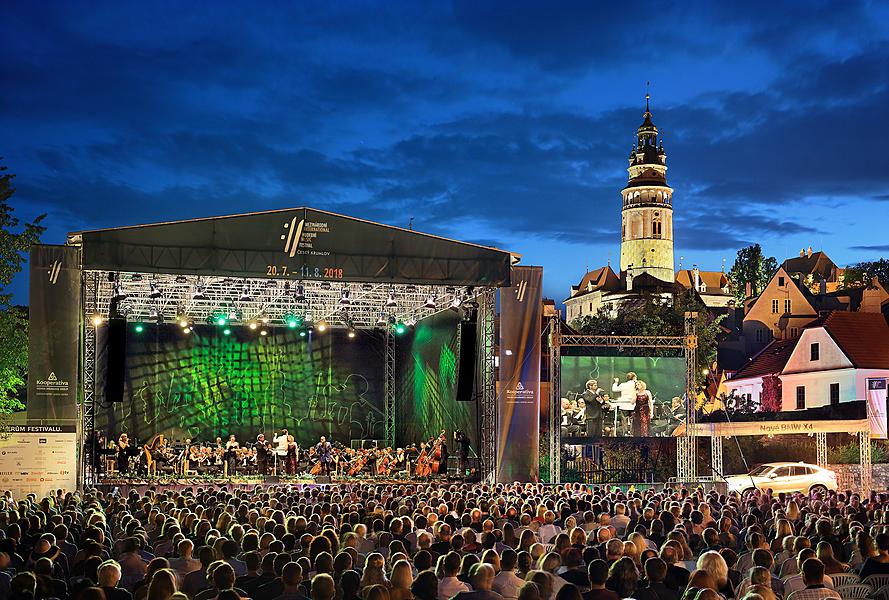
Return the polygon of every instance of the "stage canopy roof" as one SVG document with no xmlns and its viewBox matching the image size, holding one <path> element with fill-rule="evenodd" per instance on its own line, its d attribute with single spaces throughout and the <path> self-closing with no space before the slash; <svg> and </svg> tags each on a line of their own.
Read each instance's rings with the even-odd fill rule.
<svg viewBox="0 0 889 600">
<path fill-rule="evenodd" d="M 334 280 L 377 283 L 501 287 L 510 285 L 510 267 L 519 256 L 506 251 L 381 224 L 310 208 L 295 208 L 244 214 L 69 233 L 68 243 L 82 247 L 82 270 L 255 278 L 280 278 L 296 280 Z"/>
</svg>

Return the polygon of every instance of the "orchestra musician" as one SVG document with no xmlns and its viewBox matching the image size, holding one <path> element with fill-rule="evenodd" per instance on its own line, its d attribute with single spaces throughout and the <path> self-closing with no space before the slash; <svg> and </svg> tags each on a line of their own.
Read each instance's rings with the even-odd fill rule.
<svg viewBox="0 0 889 600">
<path fill-rule="evenodd" d="M 287 435 L 286 459 L 285 462 L 285 472 L 289 475 L 295 475 L 297 470 L 298 456 L 298 447 L 293 436 L 291 435 Z"/>
<path fill-rule="evenodd" d="M 454 438 L 458 448 L 458 470 L 461 475 L 465 474 L 468 466 L 468 462 L 470 446 L 470 438 L 461 430 L 456 430 L 454 433 Z"/>
<path fill-rule="evenodd" d="M 120 474 L 127 474 L 129 471 L 129 457 L 131 452 L 129 439 L 127 433 L 121 433 L 117 443 L 117 469 Z"/>
<path fill-rule="evenodd" d="M 332 458 L 332 446 L 325 436 L 321 436 L 319 442 L 315 447 L 316 455 L 321 465 L 322 472 L 328 477 L 330 476 L 330 465 Z"/>
</svg>

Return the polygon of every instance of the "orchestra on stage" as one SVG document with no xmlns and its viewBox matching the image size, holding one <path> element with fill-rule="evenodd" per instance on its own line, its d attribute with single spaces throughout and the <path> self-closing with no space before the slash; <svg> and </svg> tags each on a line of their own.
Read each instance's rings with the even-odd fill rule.
<svg viewBox="0 0 889 600">
<path fill-rule="evenodd" d="M 367 478 L 427 479 L 448 476 L 448 445 L 444 430 L 435 438 L 405 447 L 348 447 L 321 436 L 316 444 L 300 447 L 286 428 L 268 439 L 262 432 L 254 439 L 242 442 L 233 434 L 225 440 L 221 437 L 205 441 L 186 439 L 179 443 L 171 443 L 164 434 L 157 434 L 144 443 L 133 442 L 125 432 L 115 440 L 105 440 L 98 431 L 85 448 L 95 472 L 106 477 L 168 477 L 211 476 L 233 478 L 247 476 L 325 477 L 338 479 Z M 457 473 L 464 477 L 470 474 L 468 463 L 471 444 L 467 435 L 459 430 L 454 433 L 454 442 L 458 450 Z"/>
</svg>

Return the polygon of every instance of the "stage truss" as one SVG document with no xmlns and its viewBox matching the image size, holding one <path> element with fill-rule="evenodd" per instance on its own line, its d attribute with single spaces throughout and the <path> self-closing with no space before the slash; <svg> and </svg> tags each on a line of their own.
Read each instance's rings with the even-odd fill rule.
<svg viewBox="0 0 889 600">
<path fill-rule="evenodd" d="M 561 347 L 590 347 L 676 349 L 683 350 L 686 363 L 686 385 L 685 404 L 686 432 L 677 438 L 677 480 L 690 483 L 696 479 L 697 443 L 693 433 L 695 420 L 696 372 L 697 337 L 695 333 L 696 312 L 686 312 L 684 318 L 684 336 L 634 336 L 561 334 L 560 316 L 556 315 L 550 318 L 548 337 L 550 346 L 549 441 L 550 480 L 553 484 L 561 482 Z"/>
<path fill-rule="evenodd" d="M 287 326 L 287 319 L 295 316 L 306 326 L 316 326 L 323 321 L 330 328 L 385 329 L 385 371 L 384 390 L 386 444 L 393 445 L 395 441 L 397 374 L 395 344 L 396 338 L 390 325 L 397 323 L 410 325 L 445 310 L 477 310 L 480 336 L 477 364 L 481 447 L 481 469 L 484 477 L 493 478 L 495 460 L 496 398 L 494 376 L 494 322 L 496 289 L 471 286 L 444 286 L 333 281 L 238 278 L 96 271 L 83 271 L 83 399 L 80 412 L 81 440 L 89 440 L 95 432 L 96 409 L 99 392 L 96 388 L 96 330 L 113 312 L 131 322 L 207 324 L 224 315 L 229 326 L 255 325 L 258 330 Z M 96 485 L 86 452 L 81 452 L 79 481 L 84 485 Z"/>
</svg>

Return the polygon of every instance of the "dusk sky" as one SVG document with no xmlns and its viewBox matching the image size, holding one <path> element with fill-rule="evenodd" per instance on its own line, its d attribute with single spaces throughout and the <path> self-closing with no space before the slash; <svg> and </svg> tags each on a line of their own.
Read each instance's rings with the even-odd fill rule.
<svg viewBox="0 0 889 600">
<path fill-rule="evenodd" d="M 20 219 L 47 212 L 45 243 L 63 243 L 68 231 L 291 207 L 309 206 L 405 227 L 413 216 L 415 229 L 511 250 L 545 269 L 545 293 L 561 302 L 588 267 L 619 264 L 620 190 L 626 183 L 626 159 L 642 116 L 647 81 L 651 81 L 652 112 L 667 151 L 668 182 L 674 189 L 676 259 L 716 271 L 743 246 L 757 241 L 780 261 L 809 246 L 824 250 L 840 265 L 889 255 L 889 2 L 492 2 L 473 0 L 452 2 L 179 2 L 4 2 L 0 70 L 0 156 L 17 178 L 13 205 Z M 27 277 L 19 276 L 14 287 L 18 302 L 27 302 Z"/>
</svg>

